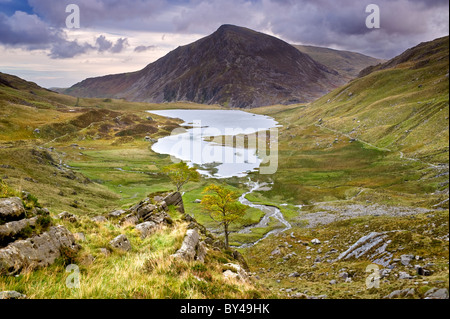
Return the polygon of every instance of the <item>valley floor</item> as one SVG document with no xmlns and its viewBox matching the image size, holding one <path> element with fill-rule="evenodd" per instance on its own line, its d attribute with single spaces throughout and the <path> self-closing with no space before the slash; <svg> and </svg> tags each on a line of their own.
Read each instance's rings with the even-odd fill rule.
<svg viewBox="0 0 450 319">
<path fill-rule="evenodd" d="M 160 168 L 171 163 L 169 157 L 151 152 L 151 141 L 168 133 L 178 122 L 154 116 L 149 120 L 144 112 L 150 105 L 139 105 L 139 111 L 132 106 L 121 112 L 119 102 L 100 102 L 99 115 L 87 108 L 76 113 L 38 110 L 41 122 L 28 123 L 29 127 L 39 127 L 41 136 L 19 137 L 2 141 L 0 148 L 0 178 L 10 186 L 20 191 L 25 190 L 37 196 L 43 206 L 48 207 L 54 217 L 64 210 L 79 215 L 84 222 L 78 225 L 68 225 L 71 231 L 87 233 L 87 249 L 81 256 L 95 255 L 101 263 L 83 266 L 83 272 L 88 280 L 94 282 L 96 278 L 115 278 L 109 284 L 78 293 L 63 293 L 52 285 L 48 278 L 62 278 L 65 272 L 62 264 L 43 270 L 0 281 L 0 290 L 20 290 L 35 298 L 137 298 L 253 298 L 382 298 L 397 290 L 415 289 L 405 298 L 423 298 L 433 288 L 449 288 L 448 232 L 448 165 L 434 165 L 409 159 L 397 153 L 373 146 L 320 125 L 289 125 L 293 113 L 304 106 L 286 108 L 272 107 L 256 111 L 272 116 L 283 125 L 279 133 L 278 171 L 272 175 L 248 174 L 251 180 L 271 184 L 270 188 L 247 195 L 247 199 L 254 203 L 277 206 L 293 227 L 289 231 L 270 236 L 253 247 L 240 249 L 249 264 L 253 286 L 244 289 L 230 285 L 223 294 L 215 290 L 222 281 L 214 279 L 211 286 L 190 289 L 187 281 L 176 283 L 176 273 L 171 280 L 178 295 L 162 290 L 152 293 L 144 285 L 158 285 L 167 273 L 163 272 L 149 279 L 140 270 L 146 258 L 155 253 L 162 260 L 181 242 L 182 230 L 162 232 L 147 242 L 142 242 L 127 229 L 138 250 L 128 257 L 118 255 L 108 261 L 95 251 L 118 232 L 112 225 L 94 226 L 88 218 L 106 214 L 116 209 L 126 209 L 151 193 L 169 191 L 172 187 Z M 339 255 L 345 252 L 361 238 L 374 232 L 386 235 L 383 246 L 389 261 L 385 266 L 379 266 L 381 276 L 379 288 L 367 289 L 368 268 L 374 261 L 369 253 L 353 258 L 337 260 Z M 236 246 L 254 242 L 270 231 L 282 226 L 273 218 L 266 227 L 254 228 L 249 233 L 238 233 L 241 229 L 258 223 L 264 214 L 259 209 L 251 208 L 240 222 L 233 225 L 230 241 Z M 201 199 L 204 188 L 213 181 L 207 179 L 188 184 L 183 195 L 186 212 L 220 237 L 220 230 L 195 200 Z M 242 194 L 248 191 L 247 178 L 232 178 L 225 181 L 216 181 Z M 139 133 L 139 125 L 149 125 L 158 129 L 149 134 L 147 127 Z M 199 106 L 174 104 L 156 106 L 174 108 Z M 121 278 L 113 268 L 126 268 L 126 276 Z M 80 127 L 67 127 L 67 122 L 77 123 L 82 120 L 87 121 Z M 415 257 L 406 265 L 401 262 L 406 254 Z M 54 123 L 44 124 L 46 116 L 52 116 Z M 431 271 L 425 276 L 418 273 L 421 268 Z M 157 247 L 155 252 L 148 251 L 148 247 Z M 31 128 L 23 128 L 23 135 Z"/>
</svg>

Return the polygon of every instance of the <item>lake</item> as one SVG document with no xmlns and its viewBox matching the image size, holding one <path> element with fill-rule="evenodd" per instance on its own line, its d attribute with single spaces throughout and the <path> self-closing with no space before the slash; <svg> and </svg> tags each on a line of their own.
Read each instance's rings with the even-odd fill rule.
<svg viewBox="0 0 450 319">
<path fill-rule="evenodd" d="M 278 122 L 268 116 L 253 114 L 239 110 L 180 110 L 169 110 L 147 111 L 149 113 L 171 118 L 177 118 L 183 121 L 182 128 L 177 129 L 169 136 L 161 138 L 152 146 L 152 150 L 157 153 L 170 155 L 174 159 L 185 161 L 191 166 L 195 166 L 202 175 L 217 178 L 243 177 L 250 173 L 264 168 L 263 164 L 270 163 L 268 159 L 275 149 L 278 138 L 277 132 Z M 264 139 L 263 143 L 255 138 L 255 132 L 264 132 L 268 137 L 268 142 Z"/>
</svg>

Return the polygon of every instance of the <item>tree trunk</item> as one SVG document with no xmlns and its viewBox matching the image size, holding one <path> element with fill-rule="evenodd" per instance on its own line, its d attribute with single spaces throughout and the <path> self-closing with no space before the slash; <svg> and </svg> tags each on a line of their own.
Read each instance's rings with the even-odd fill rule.
<svg viewBox="0 0 450 319">
<path fill-rule="evenodd" d="M 225 247 L 228 251 L 229 247 L 229 241 L 228 236 L 229 234 L 228 229 L 228 225 L 226 224 L 224 225 L 225 235 Z"/>
</svg>

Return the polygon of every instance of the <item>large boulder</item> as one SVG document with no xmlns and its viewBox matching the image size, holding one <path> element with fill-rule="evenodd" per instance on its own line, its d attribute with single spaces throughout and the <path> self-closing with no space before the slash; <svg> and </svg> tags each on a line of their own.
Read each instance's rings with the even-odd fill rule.
<svg viewBox="0 0 450 319">
<path fill-rule="evenodd" d="M 142 239 L 143 239 L 149 236 L 155 232 L 157 228 L 157 224 L 151 221 L 150 221 L 139 224 L 135 228 L 140 234 Z"/>
<path fill-rule="evenodd" d="M 17 197 L 13 197 L 11 198 L 0 198 L 0 222 L 3 221 L 10 221 L 22 219 L 25 215 L 25 209 L 24 207 L 21 199 Z"/>
<path fill-rule="evenodd" d="M 205 243 L 200 241 L 200 236 L 197 229 L 189 229 L 187 231 L 181 247 L 176 253 L 172 255 L 175 258 L 184 259 L 182 260 L 190 261 L 197 260 L 201 262 L 204 262 L 207 252 L 207 248 Z"/>
<path fill-rule="evenodd" d="M 392 232 L 383 232 L 381 233 L 374 232 L 362 237 L 354 244 L 345 251 L 338 256 L 337 261 L 343 260 L 347 260 L 353 258 L 357 259 L 364 258 L 370 260 L 374 263 L 387 267 L 392 259 L 392 253 L 386 250 L 386 249 L 391 242 L 388 235 L 388 234 Z"/>
<path fill-rule="evenodd" d="M 0 247 L 8 244 L 16 239 L 15 237 L 22 234 L 28 227 L 33 227 L 36 225 L 37 217 L 35 217 L 28 219 L 23 219 L 19 221 L 13 221 L 0 226 Z"/>
<path fill-rule="evenodd" d="M 54 226 L 44 233 L 40 235 L 29 238 L 25 240 L 18 240 L 10 244 L 6 247 L 0 250 L 0 273 L 12 275 L 18 273 L 24 269 L 31 270 L 53 264 L 56 258 L 60 257 L 67 250 L 73 253 L 77 252 L 80 247 L 75 243 L 75 239 L 72 233 L 62 226 Z"/>
<path fill-rule="evenodd" d="M 186 233 L 186 234 L 181 247 L 173 256 L 177 258 L 180 258 L 189 261 L 195 260 L 194 259 L 196 255 L 196 249 L 199 242 L 199 235 L 196 229 L 189 229 Z"/>
<path fill-rule="evenodd" d="M 20 293 L 16 291 L 1 291 L 0 294 L 0 299 L 4 299 L 2 300 L 9 299 L 26 299 L 26 295 Z"/>
<path fill-rule="evenodd" d="M 228 270 L 225 270 L 223 274 L 225 278 L 229 279 L 230 278 L 246 281 L 250 278 L 249 277 L 247 273 L 240 265 L 231 263 L 228 263 L 224 265 L 227 269 Z"/>
<path fill-rule="evenodd" d="M 170 194 L 164 198 L 164 201 L 167 205 L 168 206 L 172 205 L 177 206 L 179 211 L 184 214 L 185 213 L 183 201 L 182 196 L 180 192 L 175 192 Z"/>
<path fill-rule="evenodd" d="M 437 288 L 432 288 L 425 293 L 425 299 L 449 299 L 449 294 L 448 289 L 444 288 L 439 289 Z"/>
<path fill-rule="evenodd" d="M 126 236 L 122 234 L 122 235 L 117 236 L 117 237 L 110 241 L 110 245 L 114 248 L 119 249 L 117 250 L 128 251 L 132 249 L 131 244 Z"/>
</svg>

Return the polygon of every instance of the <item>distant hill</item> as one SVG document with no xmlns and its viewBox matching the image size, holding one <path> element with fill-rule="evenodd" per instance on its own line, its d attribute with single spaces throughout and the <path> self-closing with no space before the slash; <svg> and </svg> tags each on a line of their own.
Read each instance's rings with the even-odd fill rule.
<svg viewBox="0 0 450 319">
<path fill-rule="evenodd" d="M 358 53 L 349 51 L 334 50 L 329 48 L 303 45 L 293 45 L 295 48 L 308 55 L 316 61 L 326 66 L 339 72 L 340 75 L 347 81 L 355 78 L 359 75 L 360 71 L 370 66 L 375 66 L 386 61 Z"/>
<path fill-rule="evenodd" d="M 234 107 L 255 107 L 276 104 L 288 104 L 310 102 L 342 84 L 338 72 L 315 61 L 309 56 L 304 54 L 287 43 L 274 37 L 245 28 L 229 25 L 223 25 L 213 34 L 193 43 L 176 49 L 138 72 L 113 75 L 87 79 L 64 91 L 68 94 L 81 97 L 124 98 L 131 101 L 152 102 L 190 101 L 207 104 L 218 104 Z"/>
<path fill-rule="evenodd" d="M 301 107 L 292 114 L 292 125 L 319 125 L 347 135 L 355 139 L 367 142 L 377 147 L 402 152 L 402 156 L 415 158 L 423 161 L 448 165 L 449 147 L 448 143 L 449 135 L 449 36 L 422 43 L 387 62 L 361 71 L 360 77 L 319 99 L 306 107 Z"/>
</svg>

